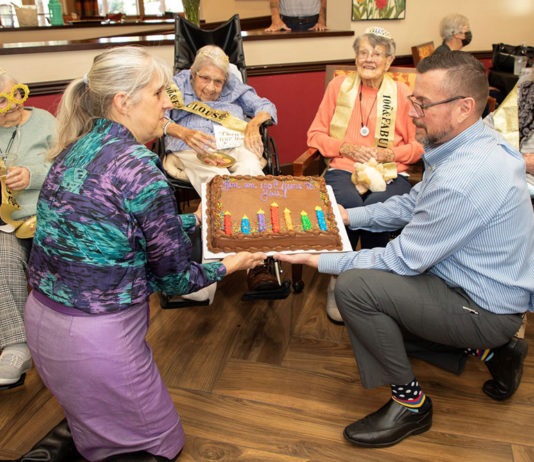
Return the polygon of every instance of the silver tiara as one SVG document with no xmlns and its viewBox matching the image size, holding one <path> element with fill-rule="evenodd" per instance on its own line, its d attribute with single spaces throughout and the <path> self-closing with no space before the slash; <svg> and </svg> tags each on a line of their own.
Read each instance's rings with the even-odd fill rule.
<svg viewBox="0 0 534 462">
<path fill-rule="evenodd" d="M 392 39 L 392 36 L 390 32 L 379 26 L 373 26 L 368 28 L 367 28 L 365 32 L 367 34 L 371 34 L 383 37 L 387 39 Z"/>
</svg>

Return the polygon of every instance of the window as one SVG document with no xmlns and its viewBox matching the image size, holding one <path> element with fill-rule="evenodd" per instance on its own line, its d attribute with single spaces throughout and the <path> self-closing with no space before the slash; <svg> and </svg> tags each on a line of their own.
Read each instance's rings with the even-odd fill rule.
<svg viewBox="0 0 534 462">
<path fill-rule="evenodd" d="M 139 16 L 140 13 L 139 4 L 143 3 L 145 15 L 153 15 L 160 16 L 168 12 L 178 13 L 183 12 L 182 0 L 98 0 L 99 12 L 100 16 L 105 16 L 108 14 L 123 13 L 127 16 Z"/>
</svg>

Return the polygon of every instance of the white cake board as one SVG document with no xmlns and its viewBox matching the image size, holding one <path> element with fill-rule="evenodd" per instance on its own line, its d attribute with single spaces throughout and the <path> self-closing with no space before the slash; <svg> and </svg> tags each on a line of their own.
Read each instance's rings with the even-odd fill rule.
<svg viewBox="0 0 534 462">
<path fill-rule="evenodd" d="M 276 254 L 312 253 L 330 253 L 347 252 L 353 250 L 348 237 L 345 226 L 343 223 L 337 203 L 331 186 L 326 185 L 327 192 L 329 196 L 342 243 L 342 250 L 300 250 L 274 251 L 264 252 L 269 256 Z M 219 252 L 215 253 L 208 250 L 207 245 L 207 226 L 202 226 L 202 236 L 203 258 L 208 260 L 215 259 L 221 259 L 229 255 L 235 254 L 237 252 L 231 252 L 227 253 L 223 252 Z M 207 223 L 206 188 L 206 183 L 202 183 L 201 188 L 202 212 L 202 224 Z"/>
</svg>

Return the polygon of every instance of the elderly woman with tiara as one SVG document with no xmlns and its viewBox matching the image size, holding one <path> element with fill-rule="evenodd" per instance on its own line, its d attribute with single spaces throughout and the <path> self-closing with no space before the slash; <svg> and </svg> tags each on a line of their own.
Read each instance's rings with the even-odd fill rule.
<svg viewBox="0 0 534 462">
<path fill-rule="evenodd" d="M 243 83 L 231 70 L 228 57 L 220 47 L 208 45 L 199 49 L 190 70 L 183 70 L 174 77 L 176 99 L 173 98 L 174 109 L 167 113 L 168 119 L 164 126 L 166 155 L 164 162 L 165 169 L 172 176 L 180 178 L 183 173 L 199 193 L 201 184 L 210 180 L 213 176 L 226 174 L 255 175 L 263 175 L 262 166 L 263 145 L 259 131 L 261 124 L 268 120 L 276 121 L 277 115 L 275 106 L 268 99 L 259 97 L 253 88 Z M 222 149 L 236 162 L 226 167 L 206 155 L 216 150 Z M 247 124 L 245 116 L 252 118 Z M 223 139 L 232 141 L 223 143 Z"/>
<path fill-rule="evenodd" d="M 176 296 L 196 291 L 237 270 L 250 269 L 263 261 L 265 254 L 243 252 L 226 257 L 221 261 L 202 264 L 192 261 L 192 236 L 200 223 L 199 212 L 179 215 L 173 193 L 165 178 L 158 157 L 144 145 L 161 134 L 165 111 L 172 107 L 165 90 L 171 79 L 170 71 L 164 62 L 139 47 L 119 47 L 96 56 L 89 74 L 70 83 L 63 95 L 58 114 L 58 143 L 53 150 L 54 162 L 43 185 L 37 207 L 37 227 L 29 264 L 29 283 L 33 289 L 26 302 L 25 323 L 28 344 L 35 366 L 43 381 L 61 405 L 67 420 L 54 429 L 21 460 L 76 461 L 78 452 L 88 461 L 138 461 L 149 462 L 175 460 L 184 445 L 184 433 L 180 419 L 155 363 L 151 350 L 145 339 L 148 330 L 150 293 L 163 290 Z M 39 458 L 45 450 L 48 458 Z"/>
<path fill-rule="evenodd" d="M 337 202 L 347 209 L 382 202 L 391 197 L 409 192 L 410 184 L 406 176 L 401 175 L 409 165 L 418 161 L 424 149 L 415 139 L 415 128 L 408 114 L 410 107 L 409 97 L 410 89 L 402 83 L 394 81 L 387 73 L 394 59 L 396 45 L 391 34 L 381 27 L 371 27 L 355 39 L 353 46 L 356 56 L 356 73 L 336 77 L 329 83 L 317 113 L 308 131 L 308 146 L 317 148 L 329 162 L 329 167 L 324 177 L 327 184 L 332 186 Z M 352 181 L 355 163 L 366 164 L 370 161 L 378 164 L 395 162 L 397 170 L 400 174 L 385 187 L 385 191 L 367 191 L 361 194 Z M 354 248 L 360 238 L 361 248 L 385 247 L 391 233 L 375 233 L 370 230 L 349 230 L 349 237 Z M 330 319 L 339 322 L 343 321 L 335 304 L 334 294 L 335 279 L 331 279 L 327 301 L 327 313 Z"/>
</svg>

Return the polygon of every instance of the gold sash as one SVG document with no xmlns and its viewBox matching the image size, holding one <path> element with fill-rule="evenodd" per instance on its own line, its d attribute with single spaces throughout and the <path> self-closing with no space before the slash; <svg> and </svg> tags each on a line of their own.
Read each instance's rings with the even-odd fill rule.
<svg viewBox="0 0 534 462">
<path fill-rule="evenodd" d="M 11 219 L 12 211 L 20 210 L 21 207 L 16 200 L 12 191 L 8 189 L 5 183 L 5 176 L 7 172 L 6 166 L 0 157 L 1 198 L 2 198 L 0 205 L 0 218 L 6 223 L 12 226 L 16 229 L 15 234 L 20 239 L 32 238 L 35 232 L 36 224 L 36 217 L 32 216 L 26 220 L 15 220 Z"/>
<path fill-rule="evenodd" d="M 394 140 L 397 103 L 397 89 L 394 81 L 387 73 L 385 74 L 377 95 L 377 118 L 373 146 L 384 148 L 392 148 Z M 346 77 L 341 86 L 339 95 L 337 99 L 335 112 L 330 123 L 330 135 L 339 140 L 343 140 L 351 116 L 353 111 L 355 102 L 358 94 L 361 81 L 356 71 Z"/>
<path fill-rule="evenodd" d="M 517 89 L 518 85 L 516 84 L 511 92 L 506 97 L 493 114 L 494 120 L 494 129 L 502 134 L 510 144 L 512 144 L 515 148 L 519 150 L 519 135 L 518 112 L 518 96 Z"/>
<path fill-rule="evenodd" d="M 172 81 L 166 89 L 168 95 L 175 109 L 183 110 L 200 116 L 218 123 L 226 128 L 242 132 L 246 130 L 247 122 L 246 122 L 233 116 L 230 112 L 221 110 L 213 109 L 203 102 L 198 101 L 194 101 L 186 105 L 184 104 L 183 97 L 180 90 L 173 81 Z"/>
</svg>

